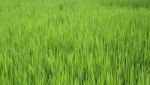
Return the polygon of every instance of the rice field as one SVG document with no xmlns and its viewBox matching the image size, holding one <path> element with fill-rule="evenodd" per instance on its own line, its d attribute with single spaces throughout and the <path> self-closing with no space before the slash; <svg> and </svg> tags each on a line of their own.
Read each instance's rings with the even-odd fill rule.
<svg viewBox="0 0 150 85">
<path fill-rule="evenodd" d="M 0 85 L 150 85 L 150 0 L 0 0 Z"/>
</svg>

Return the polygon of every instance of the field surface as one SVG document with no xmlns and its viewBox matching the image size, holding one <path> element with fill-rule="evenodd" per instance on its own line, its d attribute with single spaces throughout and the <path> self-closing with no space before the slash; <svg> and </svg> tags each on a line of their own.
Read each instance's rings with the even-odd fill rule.
<svg viewBox="0 0 150 85">
<path fill-rule="evenodd" d="M 150 85 L 150 0 L 0 0 L 0 85 Z"/>
</svg>

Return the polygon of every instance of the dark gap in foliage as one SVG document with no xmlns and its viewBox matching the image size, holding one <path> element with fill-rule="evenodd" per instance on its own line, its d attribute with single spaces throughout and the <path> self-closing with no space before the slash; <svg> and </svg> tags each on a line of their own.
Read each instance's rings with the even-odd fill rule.
<svg viewBox="0 0 150 85">
<path fill-rule="evenodd" d="M 59 10 L 62 11 L 64 10 L 64 8 L 63 4 L 59 4 Z"/>
<path fill-rule="evenodd" d="M 51 82 L 52 77 L 53 77 L 51 69 L 52 68 L 48 65 L 47 64 L 44 68 L 45 74 L 45 81 L 46 85 L 49 85 Z"/>
</svg>

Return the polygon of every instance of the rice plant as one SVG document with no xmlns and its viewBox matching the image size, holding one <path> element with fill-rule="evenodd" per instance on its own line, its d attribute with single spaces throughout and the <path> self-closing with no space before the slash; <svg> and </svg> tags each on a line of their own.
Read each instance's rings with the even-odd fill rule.
<svg viewBox="0 0 150 85">
<path fill-rule="evenodd" d="M 0 0 L 0 85 L 150 85 L 150 0 Z"/>
</svg>

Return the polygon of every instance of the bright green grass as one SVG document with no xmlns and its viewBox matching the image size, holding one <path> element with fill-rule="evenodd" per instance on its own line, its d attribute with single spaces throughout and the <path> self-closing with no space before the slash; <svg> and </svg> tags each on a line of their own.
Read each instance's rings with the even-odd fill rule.
<svg viewBox="0 0 150 85">
<path fill-rule="evenodd" d="M 80 0 L 30 0 L 26 1 L 16 0 L 0 0 L 0 85 L 150 85 L 150 1 L 148 0 Z"/>
</svg>

